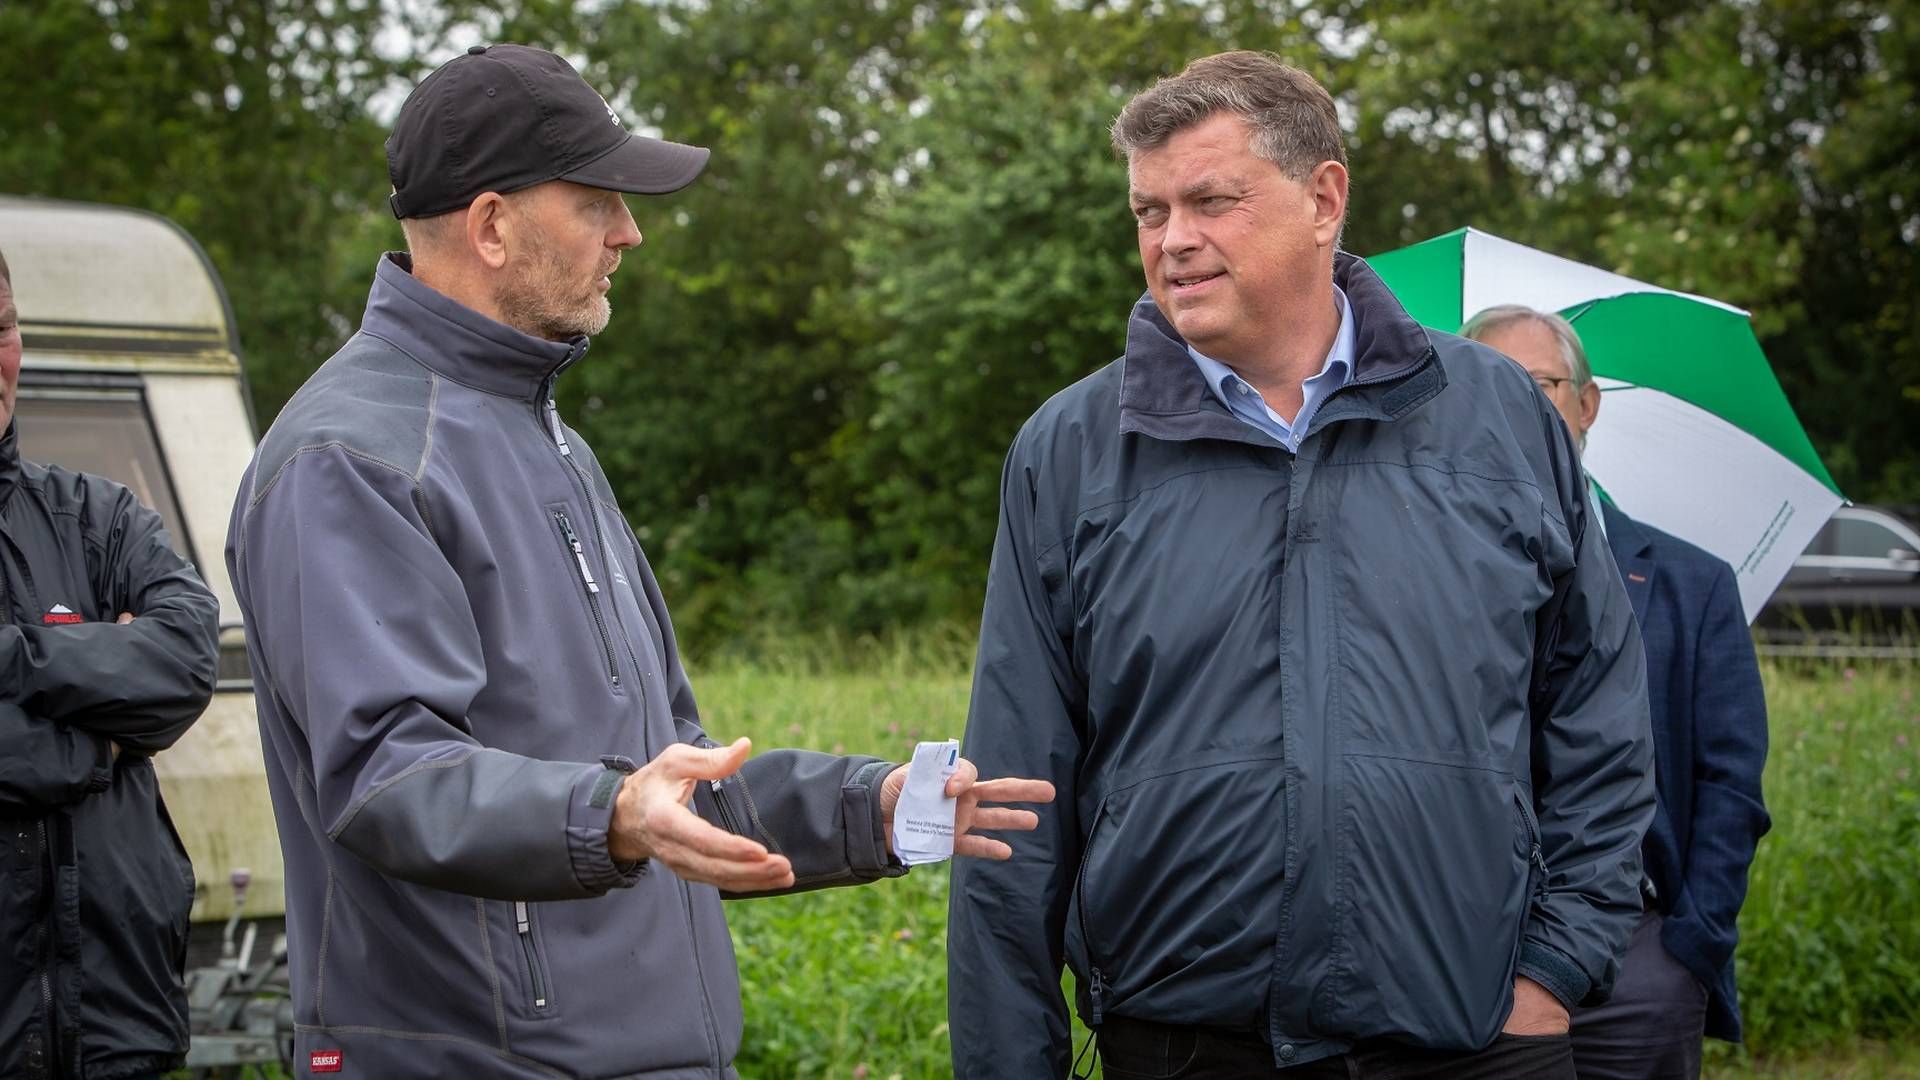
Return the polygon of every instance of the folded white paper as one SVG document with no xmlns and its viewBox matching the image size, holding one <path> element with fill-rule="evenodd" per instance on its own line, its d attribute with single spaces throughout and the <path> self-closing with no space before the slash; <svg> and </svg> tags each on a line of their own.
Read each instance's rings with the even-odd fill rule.
<svg viewBox="0 0 1920 1080">
<path fill-rule="evenodd" d="M 957 800 L 944 795 L 945 783 L 957 768 L 959 744 L 956 739 L 939 742 L 919 742 L 915 749 L 894 814 L 893 841 L 895 855 L 908 866 L 941 861 L 951 858 Z"/>
</svg>

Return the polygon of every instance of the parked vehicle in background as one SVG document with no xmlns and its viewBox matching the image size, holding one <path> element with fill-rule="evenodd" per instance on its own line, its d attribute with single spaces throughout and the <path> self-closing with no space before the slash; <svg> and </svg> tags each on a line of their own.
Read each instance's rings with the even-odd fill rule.
<svg viewBox="0 0 1920 1080">
<path fill-rule="evenodd" d="M 1755 624 L 1762 641 L 1855 644 L 1902 643 L 1920 645 L 1920 528 L 1889 508 L 1860 505 L 1840 508 L 1794 563 L 1786 579 L 1769 600 Z"/>
<path fill-rule="evenodd" d="M 127 208 L 0 195 L 0 245 L 9 261 L 24 345 L 15 418 L 21 456 L 119 480 L 162 517 L 178 553 L 192 562 L 221 603 L 220 676 L 209 708 L 174 746 L 153 759 L 168 811 L 195 868 L 196 887 L 189 961 L 189 1001 L 196 1027 L 188 1065 L 236 1065 L 272 1051 L 277 1020 L 221 996 L 272 984 L 273 943 L 284 930 L 283 866 L 265 777 L 241 617 L 224 561 L 226 528 L 235 492 L 255 445 L 255 431 L 232 312 L 213 266 L 193 238 L 164 218 Z M 227 1045 L 207 1029 L 208 1018 L 224 1019 L 225 1031 L 251 1030 L 254 1043 Z"/>
</svg>

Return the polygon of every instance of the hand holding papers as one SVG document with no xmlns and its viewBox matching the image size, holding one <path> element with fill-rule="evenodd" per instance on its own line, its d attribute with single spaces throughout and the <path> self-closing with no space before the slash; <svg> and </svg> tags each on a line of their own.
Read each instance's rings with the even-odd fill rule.
<svg viewBox="0 0 1920 1080">
<path fill-rule="evenodd" d="M 1033 831 L 1040 822 L 1036 811 L 992 804 L 1018 803 L 1043 804 L 1052 802 L 1055 792 L 1051 782 L 1015 777 L 981 780 L 973 763 L 958 754 L 957 742 L 919 743 L 910 765 L 895 767 L 881 786 L 881 805 L 885 834 L 896 858 L 909 865 L 960 856 L 1005 860 L 1014 854 L 1007 841 L 983 833 Z M 907 791 L 914 790 L 911 808 Z"/>
<path fill-rule="evenodd" d="M 959 799 L 946 795 L 947 780 L 957 770 L 959 760 L 957 739 L 939 742 L 921 742 L 916 746 L 893 816 L 893 846 L 896 857 L 908 866 L 947 860 L 953 855 L 955 815 Z"/>
</svg>

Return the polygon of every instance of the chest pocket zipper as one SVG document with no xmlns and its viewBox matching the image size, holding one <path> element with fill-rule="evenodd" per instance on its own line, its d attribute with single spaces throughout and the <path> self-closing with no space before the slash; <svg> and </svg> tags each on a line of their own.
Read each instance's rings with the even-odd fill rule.
<svg viewBox="0 0 1920 1080">
<path fill-rule="evenodd" d="M 600 587 L 592 575 L 582 544 L 565 511 L 554 510 L 552 515 L 559 529 L 562 539 L 574 561 L 586 596 L 586 601 L 595 625 L 602 648 L 608 676 L 613 687 L 620 687 L 620 679 L 605 618 L 600 607 Z"/>
</svg>

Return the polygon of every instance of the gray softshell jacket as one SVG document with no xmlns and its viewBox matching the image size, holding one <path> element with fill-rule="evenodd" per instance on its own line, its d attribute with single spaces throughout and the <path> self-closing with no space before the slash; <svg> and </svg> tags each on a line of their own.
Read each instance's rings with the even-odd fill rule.
<svg viewBox="0 0 1920 1080">
<path fill-rule="evenodd" d="M 1043 776 L 1058 785 L 1058 808 L 1008 862 L 956 864 L 951 905 L 950 989 L 955 1072 L 966 1079 L 1065 1076 L 1068 1027 L 1059 987 L 1062 962 L 1076 973 L 1080 1014 L 1095 1028 L 1110 1016 L 1238 1028 L 1268 1036 L 1279 1068 L 1326 1058 L 1367 1037 L 1462 1050 L 1490 1043 L 1510 1010 L 1516 971 L 1539 981 L 1570 1005 L 1604 998 L 1640 904 L 1640 842 L 1655 809 L 1644 664 L 1638 632 L 1563 424 L 1523 370 L 1485 347 L 1418 327 L 1365 263 L 1341 254 L 1335 270 L 1356 322 L 1354 378 L 1322 405 L 1296 455 L 1226 412 L 1149 296 L 1134 308 L 1124 357 L 1052 398 L 1023 426 L 1006 463 L 965 751 L 985 775 Z"/>
<path fill-rule="evenodd" d="M 268 777 L 284 853 L 298 1075 L 335 1070 L 340 1077 L 455 1076 L 730 1077 L 742 1030 L 737 975 L 717 889 L 682 881 L 659 864 L 616 865 L 606 847 L 611 810 L 626 772 L 671 744 L 705 739 L 655 579 L 590 450 L 553 408 L 552 382 L 587 346 L 538 340 L 483 317 L 413 279 L 404 255 L 382 258 L 361 329 L 291 399 L 264 438 L 237 497 L 226 555 L 246 618 Z M 887 762 L 793 751 L 761 753 L 719 791 L 701 784 L 695 802 L 710 821 L 765 841 L 791 857 L 800 889 L 896 875 L 877 812 Z"/>
</svg>

